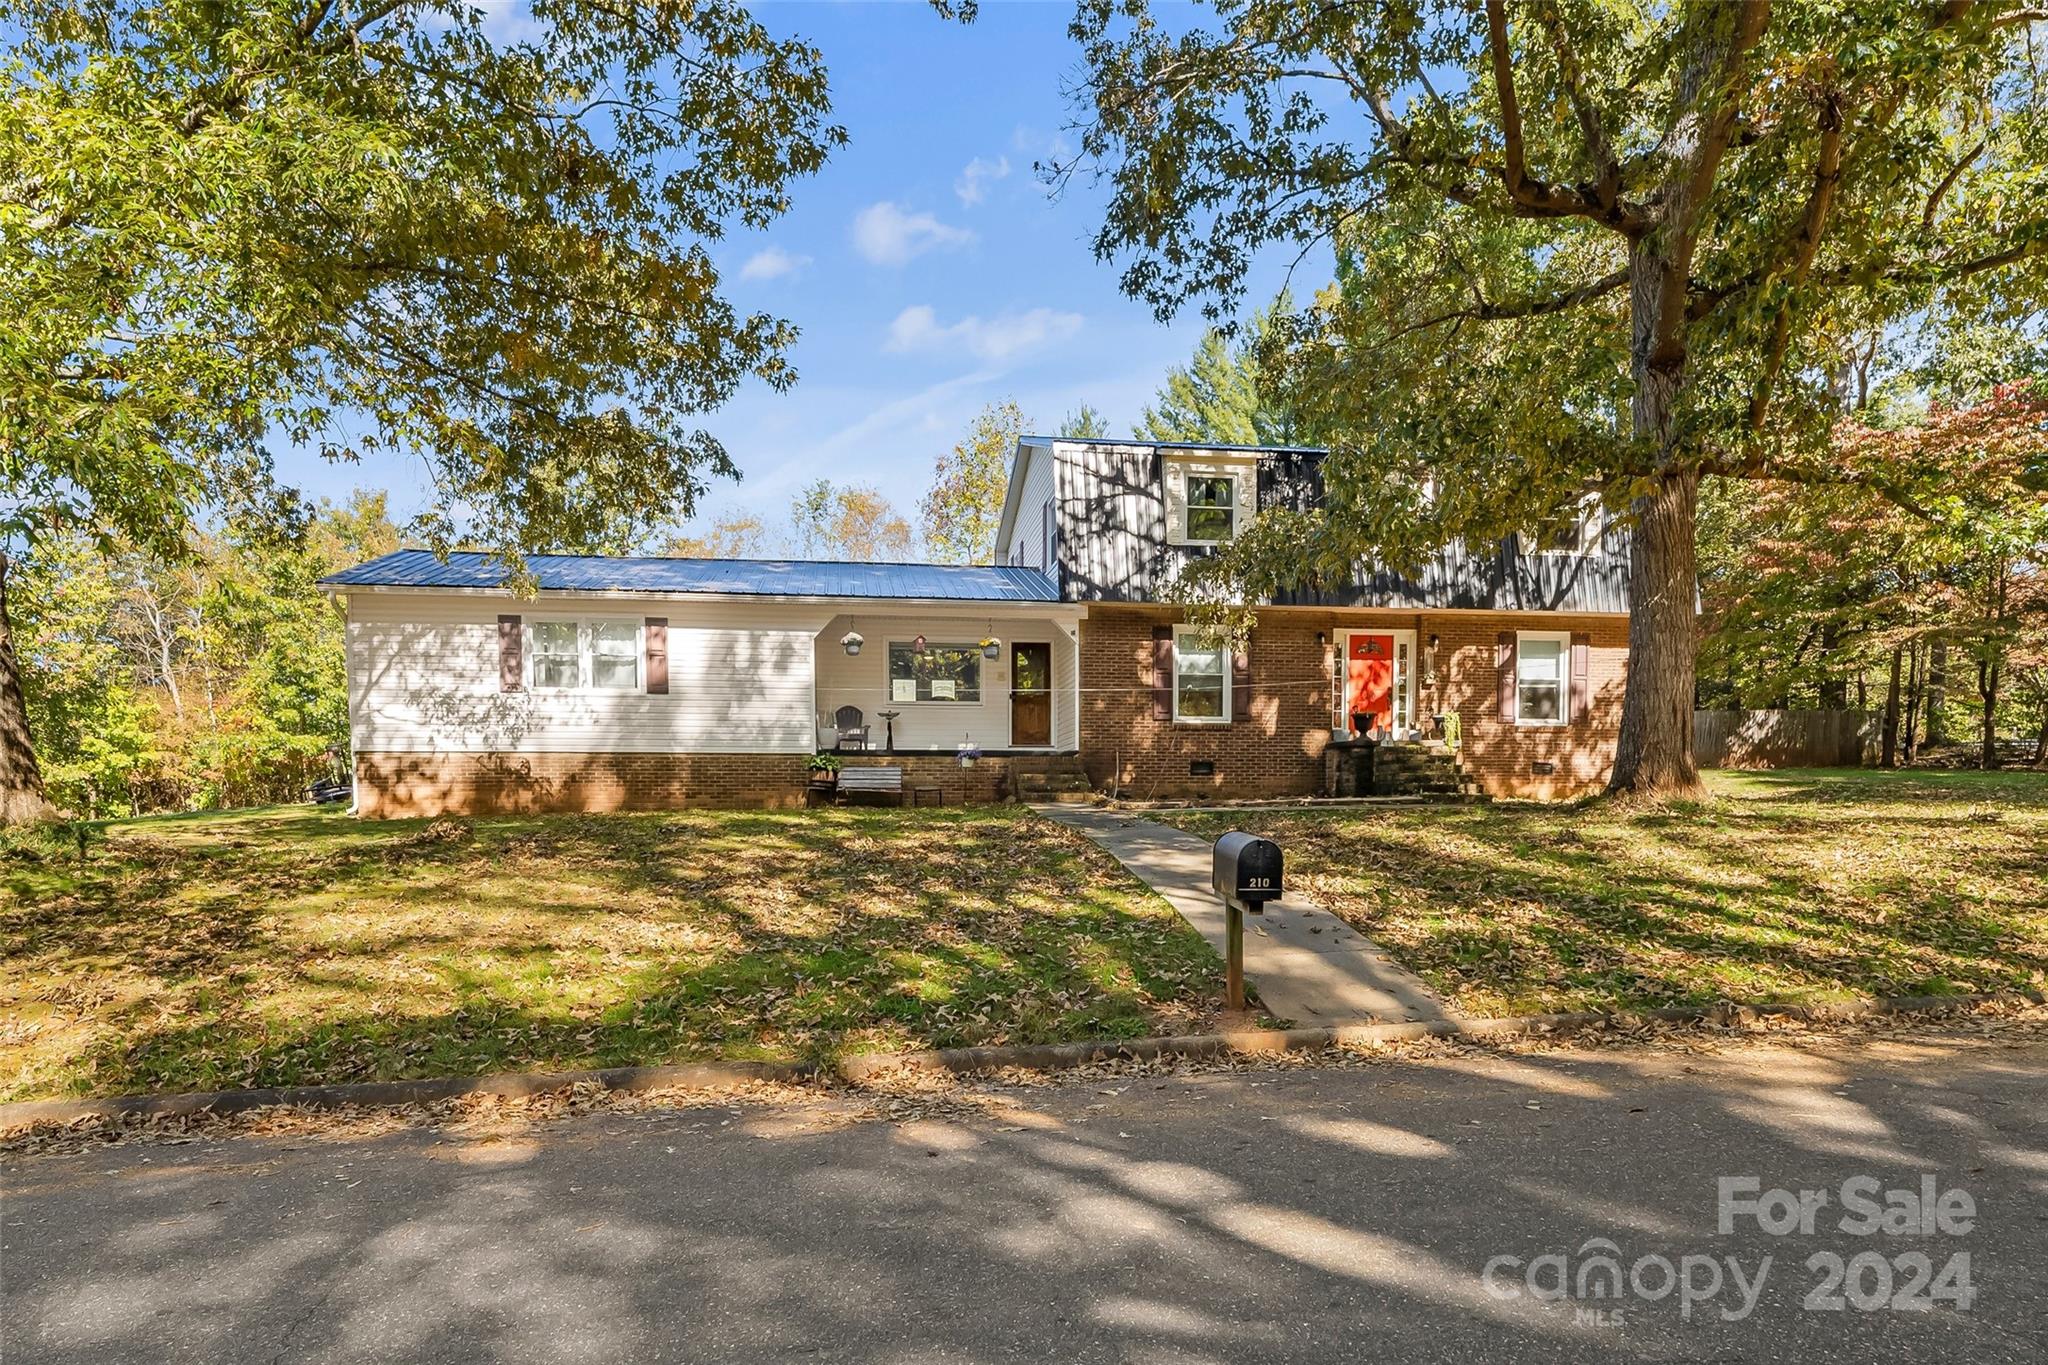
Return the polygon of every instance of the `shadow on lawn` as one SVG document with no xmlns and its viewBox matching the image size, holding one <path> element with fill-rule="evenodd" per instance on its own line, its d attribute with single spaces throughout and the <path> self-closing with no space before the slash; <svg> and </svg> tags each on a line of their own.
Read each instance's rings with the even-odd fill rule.
<svg viewBox="0 0 2048 1365">
<path fill-rule="evenodd" d="M 1964 817 L 1986 797 L 1977 783 L 1915 784 L 1908 816 L 1871 805 L 1906 799 L 1898 788 L 1880 788 L 1850 810 L 1825 779 L 1803 774 L 1766 798 L 1714 803 L 1691 811 L 1631 815 L 1597 806 L 1577 809 L 1510 807 L 1335 815 L 1273 815 L 1250 826 L 1284 843 L 1309 895 L 1345 916 L 1469 1010 L 1493 1012 L 1711 1002 L 1716 999 L 1811 1000 L 1845 995 L 1984 991 L 2038 985 L 2048 970 L 2048 801 L 2010 803 L 1975 821 Z M 1179 823 L 1214 834 L 1224 821 L 1186 817 Z M 1799 798 L 1817 787 L 1835 800 Z"/>
<path fill-rule="evenodd" d="M 93 1036 L 31 1088 L 91 1091 L 274 1085 L 528 1068 L 603 1066 L 718 1056 L 809 1058 L 849 1049 L 1127 1036 L 1200 1025 L 1216 994 L 1217 963 L 1200 939 L 1075 836 L 1020 814 L 873 811 L 780 815 L 689 813 L 365 825 L 311 813 L 122 832 L 88 862 L 10 870 L 18 904 L 0 915 L 19 985 L 68 1013 L 101 1014 Z"/>
</svg>

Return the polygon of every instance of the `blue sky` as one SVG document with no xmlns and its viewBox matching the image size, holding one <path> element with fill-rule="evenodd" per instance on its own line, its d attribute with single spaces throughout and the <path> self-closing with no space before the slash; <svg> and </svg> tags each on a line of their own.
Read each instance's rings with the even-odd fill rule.
<svg viewBox="0 0 2048 1365">
<path fill-rule="evenodd" d="M 1167 328 L 1117 289 L 1117 268 L 1096 262 L 1088 244 L 1101 219 L 1101 192 L 1081 180 L 1055 198 L 1032 176 L 1032 162 L 1071 144 L 1072 110 L 1061 92 L 1079 73 L 1068 3 L 986 3 L 973 25 L 944 22 L 922 3 L 756 4 L 755 14 L 776 32 L 801 34 L 823 50 L 832 82 L 834 115 L 851 139 L 819 175 L 795 184 L 795 210 L 765 233 L 737 235 L 713 246 L 735 304 L 791 318 L 803 333 L 792 355 L 801 379 L 783 395 L 752 383 L 703 423 L 725 442 L 745 476 L 740 484 L 721 484 L 702 507 L 697 523 L 737 510 L 780 519 L 797 487 L 818 477 L 876 485 L 908 514 L 929 482 L 934 456 L 953 444 L 985 403 L 1011 396 L 1046 429 L 1086 401 L 1104 412 L 1115 432 L 1127 431 L 1171 365 L 1185 361 L 1202 331 L 1192 314 Z M 281 459 L 280 475 L 316 494 L 338 496 L 359 485 L 389 487 L 395 515 L 411 515 L 426 500 L 417 466 L 404 460 L 336 467 L 304 455 Z M 1253 282 L 1256 303 L 1282 283 L 1287 262 L 1276 256 Z M 1326 279 L 1328 264 L 1296 274 L 1298 294 Z M 523 19 L 511 8 L 495 24 L 513 30 Z"/>
</svg>

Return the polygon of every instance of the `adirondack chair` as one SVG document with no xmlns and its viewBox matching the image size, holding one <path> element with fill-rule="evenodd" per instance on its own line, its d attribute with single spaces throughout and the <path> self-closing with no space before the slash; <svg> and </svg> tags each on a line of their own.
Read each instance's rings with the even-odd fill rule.
<svg viewBox="0 0 2048 1365">
<path fill-rule="evenodd" d="M 859 708 L 849 705 L 838 708 L 834 715 L 834 724 L 837 735 L 836 748 L 866 751 L 870 746 L 869 729 Z"/>
</svg>

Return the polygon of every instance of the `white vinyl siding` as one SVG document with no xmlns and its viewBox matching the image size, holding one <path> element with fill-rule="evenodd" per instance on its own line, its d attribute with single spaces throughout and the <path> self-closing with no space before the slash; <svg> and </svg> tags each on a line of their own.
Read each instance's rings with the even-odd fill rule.
<svg viewBox="0 0 2048 1365">
<path fill-rule="evenodd" d="M 1053 451 L 1048 447 L 1028 446 L 1020 469 L 1015 472 L 1020 481 L 1014 523 L 1009 530 L 1008 543 L 996 547 L 995 561 L 1000 564 L 1018 565 L 1048 571 L 1053 567 L 1057 532 Z"/>
<path fill-rule="evenodd" d="M 1526 725 L 1560 725 L 1568 723 L 1570 635 L 1562 632 L 1519 632 L 1516 642 L 1517 721 Z"/>
<path fill-rule="evenodd" d="M 628 603 L 554 597 L 522 602 L 493 594 L 350 593 L 347 645 L 354 747 L 360 752 L 421 753 L 532 752 L 809 752 L 815 739 L 813 683 L 817 638 L 830 613 L 806 604 L 734 604 L 651 597 Z M 522 615 L 529 671 L 538 659 L 531 637 L 544 622 L 618 621 L 607 648 L 617 651 L 629 626 L 635 640 L 631 688 L 501 691 L 497 618 L 506 612 Z M 667 617 L 670 691 L 648 696 L 641 685 L 639 626 L 644 616 Z M 606 666 L 622 678 L 624 661 Z"/>
</svg>

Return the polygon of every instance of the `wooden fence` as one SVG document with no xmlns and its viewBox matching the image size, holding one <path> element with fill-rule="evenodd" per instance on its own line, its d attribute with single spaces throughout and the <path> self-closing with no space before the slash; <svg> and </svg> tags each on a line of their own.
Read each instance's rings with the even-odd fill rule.
<svg viewBox="0 0 2048 1365">
<path fill-rule="evenodd" d="M 1710 711 L 1695 711 L 1695 759 L 1702 768 L 1764 768 L 1858 766 L 1873 760 L 1879 740 L 1879 719 L 1863 711 L 1786 710 Z"/>
</svg>

